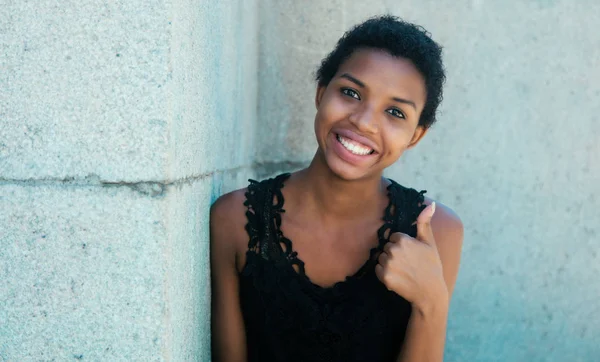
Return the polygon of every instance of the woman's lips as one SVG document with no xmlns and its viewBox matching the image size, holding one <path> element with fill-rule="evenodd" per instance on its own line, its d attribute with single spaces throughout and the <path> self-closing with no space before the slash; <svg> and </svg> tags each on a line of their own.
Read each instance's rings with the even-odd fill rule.
<svg viewBox="0 0 600 362">
<path fill-rule="evenodd" d="M 368 155 L 373 153 L 374 151 L 373 149 L 367 146 L 353 140 L 337 134 L 336 137 L 337 141 L 341 143 L 347 150 L 356 155 Z"/>
<path fill-rule="evenodd" d="M 375 151 L 375 153 L 378 153 L 378 149 L 377 144 L 368 138 L 360 135 L 350 130 L 346 129 L 335 129 L 331 131 L 337 135 L 338 135 L 350 140 L 358 145 Z"/>
<path fill-rule="evenodd" d="M 332 148 L 335 154 L 344 161 L 350 164 L 357 166 L 365 165 L 365 163 L 369 163 L 376 154 L 371 148 L 365 148 L 370 152 L 365 154 L 358 154 L 348 149 L 339 139 L 339 135 L 331 132 L 330 136 L 332 144 Z"/>
</svg>

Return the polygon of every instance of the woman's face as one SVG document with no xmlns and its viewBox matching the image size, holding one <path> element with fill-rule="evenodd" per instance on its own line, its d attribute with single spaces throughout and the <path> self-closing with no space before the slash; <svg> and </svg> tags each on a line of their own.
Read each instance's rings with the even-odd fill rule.
<svg viewBox="0 0 600 362">
<path fill-rule="evenodd" d="M 320 153 L 331 170 L 340 177 L 347 180 L 361 179 L 380 174 L 400 157 L 405 150 L 416 145 L 427 131 L 421 126 L 417 125 L 426 100 L 426 90 L 423 77 L 410 60 L 394 57 L 385 52 L 371 49 L 358 49 L 340 67 L 337 73 L 327 86 L 318 88 L 316 98 L 317 113 L 315 119 L 315 131 Z"/>
</svg>

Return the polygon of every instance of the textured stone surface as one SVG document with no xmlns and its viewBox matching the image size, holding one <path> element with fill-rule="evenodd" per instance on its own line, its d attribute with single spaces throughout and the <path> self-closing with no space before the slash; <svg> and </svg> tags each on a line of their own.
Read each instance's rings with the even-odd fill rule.
<svg viewBox="0 0 600 362">
<path fill-rule="evenodd" d="M 169 4 L 161 0 L 147 1 L 107 2 L 86 1 L 61 3 L 53 1 L 5 1 L 0 11 L 4 33 L 0 40 L 1 57 L 0 106 L 0 176 L 12 179 L 85 177 L 94 174 L 105 180 L 133 180 L 163 179 L 167 160 L 168 112 L 167 95 L 164 88 L 170 78 L 169 59 L 170 23 Z"/>
<path fill-rule="evenodd" d="M 259 86 L 256 161 L 261 163 L 289 161 L 298 162 L 310 160 L 314 154 L 316 145 L 313 128 L 315 111 L 314 100 L 315 91 L 314 74 L 321 60 L 332 48 L 343 30 L 343 13 L 339 10 L 343 5 L 343 1 L 308 1 L 304 2 L 265 0 L 261 2 L 259 42 Z"/>
<path fill-rule="evenodd" d="M 184 0 L 98 4 L 88 1 L 75 3 L 15 2 L 0 6 L 1 45 L 0 105 L 0 280 L 8 282 L 0 284 L 0 361 L 50 360 L 165 361 L 210 361 L 210 300 L 208 212 L 211 203 L 222 193 L 244 186 L 247 178 L 256 176 L 252 169 L 257 96 L 258 8 L 253 1 L 217 3 Z"/>
<path fill-rule="evenodd" d="M 256 117 L 257 79 L 257 45 L 258 8 L 254 1 L 187 1 L 177 2 L 173 21 L 172 54 L 173 80 L 170 87 L 172 114 L 172 124 L 170 128 L 170 149 L 169 178 L 174 179 L 207 174 L 216 170 L 246 168 L 252 163 Z"/>
<path fill-rule="evenodd" d="M 216 173 L 212 176 L 176 185 L 169 187 L 167 199 L 163 205 L 165 228 L 168 232 L 166 248 L 164 254 L 166 262 L 165 271 L 165 298 L 169 303 L 165 311 L 163 324 L 168 330 L 164 337 L 168 339 L 165 350 L 167 361 L 210 361 L 210 284 L 209 261 L 209 223 L 207 212 L 217 195 L 244 184 L 250 172 L 246 171 L 230 173 Z"/>
<path fill-rule="evenodd" d="M 161 357 L 165 339 L 164 310 L 168 304 L 164 297 L 166 264 L 164 251 L 167 243 L 166 221 L 160 206 L 163 201 L 151 198 L 127 188 L 114 188 L 43 186 L 1 185 L 0 190 L 0 304 L 0 361 L 46 360 L 156 360 Z"/>
</svg>

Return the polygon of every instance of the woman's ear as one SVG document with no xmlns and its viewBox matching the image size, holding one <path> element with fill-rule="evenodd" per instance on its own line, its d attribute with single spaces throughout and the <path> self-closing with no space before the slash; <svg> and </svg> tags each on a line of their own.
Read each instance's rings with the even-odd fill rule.
<svg viewBox="0 0 600 362">
<path fill-rule="evenodd" d="M 318 110 L 322 98 L 326 88 L 326 86 L 318 85 L 316 90 L 315 101 L 315 105 Z"/>
<path fill-rule="evenodd" d="M 420 141 L 425 135 L 428 131 L 430 129 L 420 125 L 419 124 L 416 129 L 410 142 L 406 149 L 408 149 L 412 148 L 417 145 Z"/>
</svg>

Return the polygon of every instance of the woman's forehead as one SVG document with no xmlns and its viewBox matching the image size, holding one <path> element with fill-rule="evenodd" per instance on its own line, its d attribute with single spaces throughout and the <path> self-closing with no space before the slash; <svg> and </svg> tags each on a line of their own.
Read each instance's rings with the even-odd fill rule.
<svg viewBox="0 0 600 362">
<path fill-rule="evenodd" d="M 395 93 L 401 93 L 400 95 L 415 98 L 415 102 L 423 104 L 425 100 L 426 89 L 423 77 L 413 63 L 409 59 L 393 56 L 387 52 L 375 49 L 359 49 L 352 53 L 350 57 L 342 63 L 336 74 L 336 79 L 345 74 L 349 75 L 364 84 L 366 88 Z"/>
</svg>

